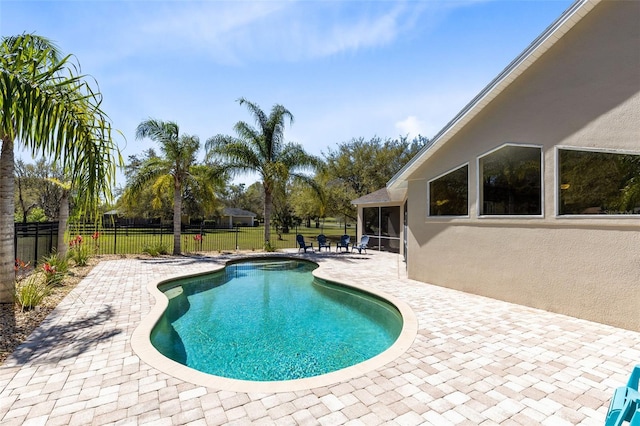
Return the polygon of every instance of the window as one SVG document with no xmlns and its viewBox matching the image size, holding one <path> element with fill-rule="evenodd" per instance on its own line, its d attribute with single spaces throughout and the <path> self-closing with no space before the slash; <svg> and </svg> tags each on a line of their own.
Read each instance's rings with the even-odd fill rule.
<svg viewBox="0 0 640 426">
<path fill-rule="evenodd" d="M 363 208 L 363 214 L 364 234 L 369 235 L 378 235 L 379 227 L 379 207 L 374 207 L 370 208 Z"/>
<path fill-rule="evenodd" d="M 640 214 L 640 155 L 564 149 L 558 149 L 558 190 L 559 196 L 558 215 L 613 214 Z"/>
<path fill-rule="evenodd" d="M 429 216 L 468 216 L 468 164 L 433 180 L 429 182 Z"/>
<path fill-rule="evenodd" d="M 511 145 L 506 145 L 478 159 L 479 160 L 480 188 L 480 215 L 542 215 L 542 150 L 538 147 Z"/>
</svg>

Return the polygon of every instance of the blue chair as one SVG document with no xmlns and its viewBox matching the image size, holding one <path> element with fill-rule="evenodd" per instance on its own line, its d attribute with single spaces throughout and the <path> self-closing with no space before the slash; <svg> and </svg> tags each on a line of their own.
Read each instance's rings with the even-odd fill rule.
<svg viewBox="0 0 640 426">
<path fill-rule="evenodd" d="M 640 402 L 636 401 L 636 410 L 632 417 L 630 422 L 630 426 L 640 426 Z"/>
<path fill-rule="evenodd" d="M 331 243 L 327 241 L 327 237 L 323 234 L 319 234 L 317 237 L 318 245 L 318 251 L 322 251 L 322 248 L 326 248 L 329 252 L 330 250 Z"/>
<path fill-rule="evenodd" d="M 622 425 L 626 420 L 635 426 L 640 426 L 640 393 L 637 391 L 640 383 L 640 364 L 635 366 L 628 381 L 627 386 L 623 386 L 616 389 L 611 400 L 608 412 L 606 417 L 605 426 L 615 426 Z"/>
<path fill-rule="evenodd" d="M 304 239 L 303 235 L 299 234 L 295 237 L 299 247 L 297 251 L 304 250 L 305 254 L 307 250 L 309 247 L 313 253 L 313 243 L 306 244 L 304 240 Z"/>
<path fill-rule="evenodd" d="M 611 410 L 607 417 L 605 425 L 621 426 L 624 422 L 628 420 L 630 426 L 640 426 L 640 398 L 628 399 L 621 410 Z"/>
<path fill-rule="evenodd" d="M 360 254 L 364 249 L 365 253 L 366 253 L 367 246 L 369 241 L 369 237 L 368 235 L 364 235 L 361 239 L 360 243 L 356 245 L 357 244 L 352 245 L 352 253 L 356 248 Z"/>
<path fill-rule="evenodd" d="M 340 237 L 340 241 L 336 244 L 336 251 L 340 250 L 343 251 L 340 249 L 345 248 L 348 252 L 350 243 L 350 236 L 345 234 Z"/>
</svg>

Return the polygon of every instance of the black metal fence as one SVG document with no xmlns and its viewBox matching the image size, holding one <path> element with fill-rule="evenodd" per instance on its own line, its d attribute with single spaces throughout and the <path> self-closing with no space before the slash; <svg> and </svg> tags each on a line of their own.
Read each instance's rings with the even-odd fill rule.
<svg viewBox="0 0 640 426">
<path fill-rule="evenodd" d="M 44 222 L 40 223 L 15 223 L 14 244 L 15 259 L 34 265 L 44 256 L 50 255 L 57 246 L 58 222 Z"/>
<path fill-rule="evenodd" d="M 69 229 L 70 240 L 77 235 L 82 236 L 84 244 L 90 244 L 96 254 L 131 254 L 142 253 L 148 250 L 161 248 L 170 254 L 174 250 L 173 225 L 150 224 L 146 225 L 127 226 L 113 225 L 107 227 L 91 224 L 70 224 Z M 264 250 L 264 227 L 239 226 L 231 229 L 200 225 L 183 225 L 181 229 L 181 249 L 182 253 L 217 252 L 239 250 Z M 274 249 L 296 248 L 295 232 L 280 235 L 273 229 L 271 245 Z"/>
<path fill-rule="evenodd" d="M 66 239 L 73 240 L 78 236 L 82 236 L 82 244 L 87 245 L 93 253 L 98 255 L 113 254 L 139 254 L 149 250 L 173 253 L 173 225 L 154 224 L 126 226 L 111 223 L 108 227 L 97 224 L 70 223 Z M 239 226 L 232 229 L 223 229 L 202 225 L 183 225 L 181 232 L 181 249 L 182 253 L 217 252 L 240 250 L 251 251 L 260 251 L 264 249 L 264 227 Z M 33 265 L 53 252 L 57 246 L 58 222 L 53 222 L 41 223 L 15 224 L 15 257 L 25 263 L 29 262 Z M 324 233 L 330 241 L 338 241 L 343 232 L 339 227 L 324 229 L 302 227 L 293 229 L 288 233 L 278 233 L 276 229 L 272 228 L 270 245 L 273 249 L 279 250 L 297 247 L 296 234 L 300 233 L 304 235 L 308 242 L 314 242 L 318 233 Z"/>
</svg>

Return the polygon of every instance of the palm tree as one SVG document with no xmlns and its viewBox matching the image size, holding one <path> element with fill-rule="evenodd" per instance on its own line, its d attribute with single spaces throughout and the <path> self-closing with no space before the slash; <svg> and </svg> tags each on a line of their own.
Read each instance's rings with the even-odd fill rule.
<svg viewBox="0 0 640 426">
<path fill-rule="evenodd" d="M 245 105 L 255 120 L 258 127 L 257 129 L 242 121 L 238 122 L 234 127 L 238 137 L 223 135 L 217 135 L 207 140 L 206 145 L 208 158 L 217 157 L 223 159 L 225 169 L 232 173 L 254 172 L 260 175 L 264 192 L 264 220 L 265 224 L 264 235 L 265 246 L 270 247 L 270 223 L 273 204 L 274 191 L 290 178 L 298 178 L 306 181 L 310 179 L 300 172 L 308 170 L 315 170 L 322 165 L 319 159 L 306 153 L 299 144 L 289 143 L 284 143 L 284 130 L 286 122 L 293 123 L 293 116 L 289 110 L 278 104 L 274 105 L 268 117 L 256 104 L 241 97 L 238 101 L 240 105 Z"/>
<path fill-rule="evenodd" d="M 41 155 L 58 162 L 61 169 L 68 173 L 72 181 L 82 182 L 79 204 L 84 210 L 97 208 L 101 197 L 110 198 L 110 189 L 115 177 L 116 161 L 113 152 L 118 150 L 111 137 L 111 128 L 108 118 L 100 108 L 101 94 L 76 71 L 81 68 L 67 56 L 61 59 L 58 49 L 47 39 L 38 35 L 24 34 L 19 36 L 3 37 L 0 46 L 0 135 L 2 142 L 0 157 L 0 303 L 13 303 L 14 275 L 14 149 L 16 141 L 31 149 L 32 155 Z"/>
<path fill-rule="evenodd" d="M 142 190 L 151 182 L 158 193 L 168 186 L 173 190 L 173 235 L 174 241 L 173 254 L 178 256 L 181 252 L 181 227 L 182 205 L 184 191 L 187 186 L 201 188 L 206 181 L 204 177 L 197 179 L 203 173 L 195 171 L 196 155 L 200 147 L 200 142 L 198 136 L 180 135 L 178 125 L 174 122 L 149 119 L 139 124 L 136 130 L 136 138 L 141 139 L 147 137 L 159 144 L 164 157 L 149 157 L 133 175 L 125 193 L 125 198 L 130 199 Z M 214 175 L 207 177 L 216 179 Z M 200 194 L 208 192 L 201 190 Z"/>
</svg>

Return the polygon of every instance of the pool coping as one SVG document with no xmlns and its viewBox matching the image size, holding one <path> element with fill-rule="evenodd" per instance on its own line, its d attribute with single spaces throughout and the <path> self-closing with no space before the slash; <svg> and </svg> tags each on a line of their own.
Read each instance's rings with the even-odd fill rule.
<svg viewBox="0 0 640 426">
<path fill-rule="evenodd" d="M 418 329 L 418 319 L 408 304 L 396 297 L 376 289 L 357 284 L 339 280 L 324 271 L 322 263 L 304 259 L 319 265 L 312 273 L 315 277 L 368 293 L 386 300 L 397 308 L 403 318 L 403 325 L 400 334 L 392 346 L 376 356 L 355 365 L 322 375 L 301 379 L 277 381 L 251 381 L 226 378 L 198 371 L 165 357 L 151 343 L 150 336 L 153 328 L 167 308 L 169 299 L 157 288 L 162 284 L 176 279 L 194 277 L 222 270 L 228 265 L 250 259 L 257 260 L 256 256 L 247 256 L 230 260 L 207 271 L 193 274 L 175 274 L 148 283 L 147 289 L 156 302 L 134 331 L 130 341 L 134 352 L 144 362 L 164 373 L 193 384 L 221 390 L 236 392 L 291 392 L 327 386 L 358 377 L 377 369 L 397 359 L 410 348 L 417 335 Z M 298 257 L 273 255 L 260 258 L 272 258 L 302 260 Z"/>
</svg>

